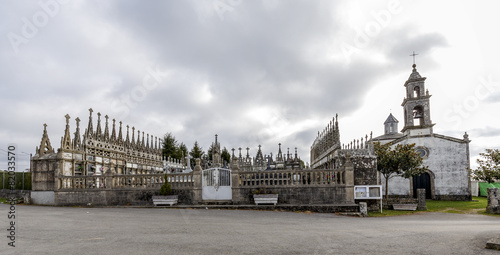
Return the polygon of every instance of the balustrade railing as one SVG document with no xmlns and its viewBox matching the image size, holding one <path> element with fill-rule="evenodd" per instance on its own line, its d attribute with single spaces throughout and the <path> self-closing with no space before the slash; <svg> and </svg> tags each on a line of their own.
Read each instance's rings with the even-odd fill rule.
<svg viewBox="0 0 500 255">
<path fill-rule="evenodd" d="M 81 176 L 62 176 L 56 177 L 56 189 L 63 190 L 106 189 L 128 189 L 141 188 L 160 189 L 164 182 L 164 174 L 133 174 L 131 175 L 103 175 Z M 172 189 L 179 189 L 188 188 L 193 186 L 193 173 L 179 173 L 177 174 L 168 174 L 168 180 L 171 185 Z"/>
<path fill-rule="evenodd" d="M 239 186 L 246 187 L 275 186 L 326 186 L 341 185 L 345 184 L 345 170 L 341 169 L 337 169 L 333 170 L 281 170 L 257 172 L 239 172 Z"/>
<path fill-rule="evenodd" d="M 340 169 L 318 170 L 283 170 L 250 172 L 232 172 L 238 175 L 238 184 L 234 183 L 233 187 L 239 186 L 244 187 L 281 186 L 323 186 L 346 185 L 345 170 L 341 167 Z M 56 177 L 56 190 L 78 190 L 101 189 L 160 189 L 164 182 L 164 174 L 130 174 L 128 175 L 104 175 L 82 176 L 62 176 Z M 192 171 L 191 173 L 174 173 L 167 176 L 173 190 L 174 189 L 188 189 L 194 187 L 194 175 Z"/>
</svg>

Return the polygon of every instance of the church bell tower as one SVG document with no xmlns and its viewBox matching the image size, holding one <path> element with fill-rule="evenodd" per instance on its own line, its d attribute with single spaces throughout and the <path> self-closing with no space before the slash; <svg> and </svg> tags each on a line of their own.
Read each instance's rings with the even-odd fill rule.
<svg viewBox="0 0 500 255">
<path fill-rule="evenodd" d="M 406 89 L 406 96 L 403 101 L 402 105 L 404 109 L 404 128 L 400 131 L 405 134 L 414 135 L 425 135 L 432 134 L 432 128 L 435 124 L 432 123 L 430 116 L 430 96 L 428 90 L 425 89 L 425 83 L 426 77 L 421 77 L 419 73 L 417 72 L 415 63 L 412 65 L 413 69 L 409 78 L 404 85 Z"/>
</svg>

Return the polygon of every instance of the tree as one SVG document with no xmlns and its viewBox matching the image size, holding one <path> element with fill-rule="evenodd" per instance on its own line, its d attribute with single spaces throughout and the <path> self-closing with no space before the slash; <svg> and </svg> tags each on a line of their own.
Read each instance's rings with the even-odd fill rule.
<svg viewBox="0 0 500 255">
<path fill-rule="evenodd" d="M 179 158 L 179 159 L 184 160 L 187 155 L 188 151 L 187 152 L 187 147 L 184 143 L 180 143 L 177 148 L 177 154 Z"/>
<path fill-rule="evenodd" d="M 196 140 L 190 152 L 190 154 L 191 158 L 195 159 L 197 158 L 201 159 L 203 157 L 204 153 L 203 149 L 200 147 L 197 141 Z M 191 162 L 191 168 L 194 169 L 195 163 L 195 162 L 193 159 Z"/>
<path fill-rule="evenodd" d="M 208 156 L 208 160 L 211 161 L 213 160 L 213 155 L 214 147 L 212 143 L 209 147 L 208 151 L 207 149 L 207 153 L 206 155 Z"/>
<path fill-rule="evenodd" d="M 176 138 L 170 132 L 164 135 L 163 143 L 163 146 L 162 155 L 167 158 L 169 157 L 177 159 L 180 159 L 180 157 L 178 153 L 178 148 Z"/>
<path fill-rule="evenodd" d="M 306 168 L 305 165 L 304 161 L 300 159 L 299 160 L 301 169 L 305 169 Z"/>
<path fill-rule="evenodd" d="M 479 165 L 477 169 L 473 171 L 475 181 L 476 180 L 483 180 L 489 183 L 492 183 L 496 181 L 500 180 L 500 149 L 486 149 L 484 153 L 478 154 L 483 158 L 477 159 L 478 166 Z"/>
<path fill-rule="evenodd" d="M 414 150 L 415 144 L 408 144 L 404 145 L 398 144 L 393 150 L 389 144 L 380 145 L 377 141 L 374 145 L 375 152 L 377 156 L 377 170 L 384 176 L 385 180 L 386 199 L 388 198 L 389 190 L 388 183 L 391 178 L 395 176 L 400 176 L 404 178 L 410 178 L 414 176 L 418 176 L 428 170 L 427 166 L 422 166 L 423 160 L 419 153 Z"/>
<path fill-rule="evenodd" d="M 225 161 L 228 165 L 229 164 L 231 159 L 231 155 L 226 148 L 227 147 L 224 147 L 221 153 L 221 158 L 223 162 L 223 165 Z"/>
</svg>

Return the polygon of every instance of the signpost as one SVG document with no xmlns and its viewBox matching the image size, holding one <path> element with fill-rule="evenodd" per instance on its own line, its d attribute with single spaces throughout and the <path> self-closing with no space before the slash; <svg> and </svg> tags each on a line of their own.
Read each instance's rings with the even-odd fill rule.
<svg viewBox="0 0 500 255">
<path fill-rule="evenodd" d="M 379 199 L 380 201 L 380 211 L 382 214 L 382 185 L 358 185 L 354 186 L 354 199 L 362 200 L 375 199 Z"/>
</svg>

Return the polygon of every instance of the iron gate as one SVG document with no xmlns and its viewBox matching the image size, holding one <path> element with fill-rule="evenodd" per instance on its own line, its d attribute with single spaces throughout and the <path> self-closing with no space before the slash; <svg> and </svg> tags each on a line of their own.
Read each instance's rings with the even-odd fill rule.
<svg viewBox="0 0 500 255">
<path fill-rule="evenodd" d="M 223 168 L 210 168 L 202 171 L 202 200 L 232 200 L 231 179 L 231 170 Z"/>
</svg>

